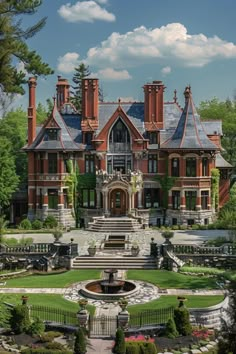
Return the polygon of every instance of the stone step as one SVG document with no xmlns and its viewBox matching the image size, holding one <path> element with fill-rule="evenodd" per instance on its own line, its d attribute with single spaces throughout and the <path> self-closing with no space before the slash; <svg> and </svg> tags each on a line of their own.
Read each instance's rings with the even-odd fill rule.
<svg viewBox="0 0 236 354">
<path fill-rule="evenodd" d="M 93 222 L 89 222 L 88 225 L 88 230 L 98 232 L 108 232 L 119 231 L 117 230 L 124 232 L 134 232 L 141 229 L 142 227 L 138 220 L 126 217 L 116 218 L 108 218 L 100 217 L 102 218 L 95 217 L 94 219 L 93 217 Z"/>
<path fill-rule="evenodd" d="M 156 263 L 154 259 L 149 257 L 116 257 L 118 258 L 110 257 L 95 257 L 83 256 L 81 257 L 77 257 L 73 259 L 72 266 L 73 269 L 80 268 L 87 269 L 85 268 L 94 269 L 114 268 L 123 269 L 156 269 Z"/>
</svg>

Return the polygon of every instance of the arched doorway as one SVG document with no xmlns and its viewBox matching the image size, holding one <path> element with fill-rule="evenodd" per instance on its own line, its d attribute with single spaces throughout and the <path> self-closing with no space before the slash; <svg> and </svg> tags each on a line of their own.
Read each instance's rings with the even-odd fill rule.
<svg viewBox="0 0 236 354">
<path fill-rule="evenodd" d="M 127 202 L 126 193 L 124 190 L 120 189 L 115 189 L 111 191 L 110 198 L 110 208 L 111 216 L 121 216 L 126 215 L 126 204 Z"/>
</svg>

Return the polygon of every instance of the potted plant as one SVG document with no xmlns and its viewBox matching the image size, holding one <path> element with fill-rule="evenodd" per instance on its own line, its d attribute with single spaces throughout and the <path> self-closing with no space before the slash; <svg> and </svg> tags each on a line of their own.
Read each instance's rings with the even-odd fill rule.
<svg viewBox="0 0 236 354">
<path fill-rule="evenodd" d="M 132 244 L 131 249 L 131 253 L 133 257 L 138 256 L 140 249 L 137 241 L 134 241 Z"/>
<path fill-rule="evenodd" d="M 128 302 L 125 298 L 121 298 L 118 302 L 118 304 L 121 308 L 123 312 L 124 311 L 127 309 Z"/>
<path fill-rule="evenodd" d="M 62 236 L 63 236 L 63 232 L 61 228 L 62 227 L 56 226 L 58 227 L 53 228 L 52 233 L 54 237 L 54 243 L 58 243 L 61 241 L 59 241 Z"/>
<path fill-rule="evenodd" d="M 92 239 L 89 241 L 89 245 L 88 250 L 89 256 L 95 256 L 96 252 L 96 241 L 95 239 Z"/>
<path fill-rule="evenodd" d="M 80 308 L 80 310 L 85 310 L 87 303 L 88 305 L 88 300 L 85 298 L 80 298 L 78 301 Z"/>
</svg>

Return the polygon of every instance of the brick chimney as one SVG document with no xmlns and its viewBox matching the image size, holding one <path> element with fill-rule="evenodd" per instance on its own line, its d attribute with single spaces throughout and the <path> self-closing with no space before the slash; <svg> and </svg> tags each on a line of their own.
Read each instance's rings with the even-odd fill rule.
<svg viewBox="0 0 236 354">
<path fill-rule="evenodd" d="M 162 81 L 154 81 L 151 83 L 147 83 L 149 84 L 144 85 L 144 108 L 145 106 L 144 114 L 144 118 L 145 126 L 146 130 L 152 130 L 154 129 L 150 127 L 155 127 L 159 129 L 163 129 L 164 101 L 164 91 L 165 87 Z"/>
<path fill-rule="evenodd" d="M 65 79 L 60 76 L 58 76 L 58 81 L 56 85 L 57 95 L 57 106 L 58 110 L 60 110 L 64 103 L 68 102 L 70 97 L 70 90 L 69 92 L 70 86 L 67 79 Z"/>
<path fill-rule="evenodd" d="M 93 129 L 97 129 L 98 125 L 98 112 L 99 90 L 99 80 L 97 79 L 90 78 L 86 78 L 82 80 L 82 128 L 83 130 L 87 130 L 86 128 L 88 124 L 87 121 L 89 118 L 89 124 Z"/>
<path fill-rule="evenodd" d="M 36 90 L 37 83 L 35 77 L 30 77 L 28 81 L 29 93 L 29 97 L 28 116 L 28 146 L 31 145 L 34 140 L 36 136 Z"/>
</svg>

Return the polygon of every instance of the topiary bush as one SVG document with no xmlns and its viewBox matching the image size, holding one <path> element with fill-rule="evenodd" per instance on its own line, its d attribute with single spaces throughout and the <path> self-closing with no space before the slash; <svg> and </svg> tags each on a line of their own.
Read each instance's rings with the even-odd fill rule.
<svg viewBox="0 0 236 354">
<path fill-rule="evenodd" d="M 182 305 L 177 308 L 174 309 L 174 320 L 176 327 L 177 330 L 179 334 L 184 336 L 189 335 L 192 333 L 192 328 L 190 323 L 190 319 L 189 312 L 185 306 Z"/>
<path fill-rule="evenodd" d="M 124 331 L 120 328 L 118 328 L 116 332 L 115 344 L 113 349 L 113 353 L 118 354 L 125 354 L 126 350 L 125 340 Z"/>
<path fill-rule="evenodd" d="M 56 218 L 52 215 L 48 215 L 44 221 L 43 223 L 43 227 L 46 228 L 50 229 L 54 228 L 58 226 L 58 222 Z"/>
<path fill-rule="evenodd" d="M 28 230 L 32 229 L 32 225 L 30 220 L 27 218 L 25 219 L 24 219 L 20 222 L 19 227 L 21 229 Z"/>
<path fill-rule="evenodd" d="M 75 335 L 74 351 L 74 354 L 85 354 L 87 352 L 86 345 L 86 340 L 85 336 L 84 331 L 80 326 Z"/>
<path fill-rule="evenodd" d="M 126 352 L 124 353 L 129 354 L 140 354 L 140 349 L 138 344 L 134 342 L 126 342 Z"/>
<path fill-rule="evenodd" d="M 29 330 L 31 325 L 29 314 L 29 310 L 27 305 L 17 305 L 11 309 L 10 319 L 9 321 L 11 330 L 16 334 L 27 333 L 28 333 Z"/>
<path fill-rule="evenodd" d="M 141 350 L 141 354 L 156 354 L 158 353 L 156 347 L 154 343 L 150 342 L 145 342 L 147 343 L 142 343 Z"/>
<path fill-rule="evenodd" d="M 43 228 L 43 222 L 40 220 L 34 220 L 32 223 L 32 229 L 37 230 L 39 230 Z"/>
<path fill-rule="evenodd" d="M 173 318 L 171 318 L 167 321 L 165 330 L 164 335 L 169 338 L 176 338 L 178 335 L 178 331 L 177 331 L 175 322 Z"/>
</svg>

